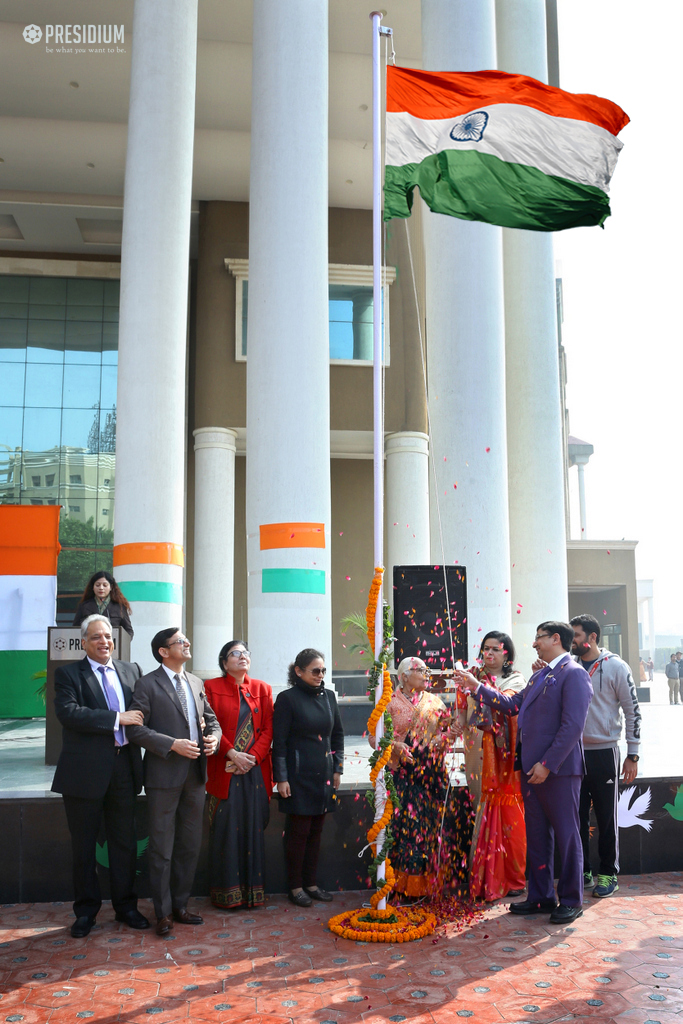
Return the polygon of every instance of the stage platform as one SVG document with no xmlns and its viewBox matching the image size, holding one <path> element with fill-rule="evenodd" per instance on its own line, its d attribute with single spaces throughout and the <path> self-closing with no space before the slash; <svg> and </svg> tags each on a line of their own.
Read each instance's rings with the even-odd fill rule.
<svg viewBox="0 0 683 1024">
<path fill-rule="evenodd" d="M 137 933 L 114 921 L 110 904 L 104 906 L 89 937 L 73 940 L 67 930 L 73 919 L 70 905 L 26 904 L 0 908 L 0 1019 L 27 1024 L 92 1021 L 96 1024 L 141 1024 L 145 1021 L 227 1024 L 451 1024 L 470 1017 L 474 1024 L 520 1024 L 582 1021 L 601 1024 L 676 1024 L 683 1012 L 683 876 L 677 873 L 620 878 L 620 889 L 610 900 L 584 899 L 584 915 L 568 928 L 550 925 L 547 915 L 521 919 L 507 912 L 507 900 L 415 942 L 391 945 L 354 942 L 336 937 L 325 927 L 329 916 L 360 906 L 367 893 L 337 893 L 334 902 L 300 910 L 281 897 L 270 897 L 259 910 L 217 911 L 204 899 L 191 900 L 190 909 L 205 918 L 202 927 L 176 926 L 168 940 L 158 939 L 152 929 Z M 151 904 L 141 900 L 140 911 L 151 917 Z"/>
</svg>

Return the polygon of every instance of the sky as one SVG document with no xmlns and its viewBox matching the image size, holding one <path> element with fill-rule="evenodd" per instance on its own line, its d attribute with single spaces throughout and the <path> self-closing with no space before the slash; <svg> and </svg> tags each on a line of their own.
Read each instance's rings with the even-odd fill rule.
<svg viewBox="0 0 683 1024">
<path fill-rule="evenodd" d="M 564 308 L 563 340 L 567 355 L 570 433 L 594 445 L 595 452 L 585 470 L 588 539 L 636 540 L 636 577 L 654 580 L 655 632 L 683 635 L 683 474 L 681 463 L 683 432 L 683 354 L 681 321 L 683 210 L 681 181 L 683 64 L 681 60 L 683 5 L 680 0 L 661 0 L 645 5 L 639 0 L 558 0 L 561 87 L 569 91 L 595 93 L 618 103 L 632 120 L 619 135 L 624 144 L 610 188 L 612 215 L 602 228 L 579 228 L 555 234 L 555 253 L 563 280 Z M 569 472 L 575 523 L 572 536 L 579 537 L 576 468 Z"/>
</svg>

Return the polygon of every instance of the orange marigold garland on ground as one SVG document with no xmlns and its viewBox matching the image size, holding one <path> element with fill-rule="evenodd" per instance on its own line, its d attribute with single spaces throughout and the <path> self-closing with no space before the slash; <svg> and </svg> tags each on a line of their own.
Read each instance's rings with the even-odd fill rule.
<svg viewBox="0 0 683 1024">
<path fill-rule="evenodd" d="M 395 884 L 395 874 L 388 855 L 383 860 L 385 871 L 385 881 L 370 899 L 370 908 L 342 913 L 330 919 L 327 924 L 330 930 L 341 937 L 356 941 L 371 942 L 404 942 L 421 938 L 434 932 L 437 922 L 434 914 L 420 908 L 389 908 L 379 911 L 378 904 L 388 896 Z M 390 673 L 384 659 L 386 655 L 384 649 L 375 663 L 376 674 L 382 673 L 382 695 L 372 711 L 367 724 L 368 733 L 373 734 L 393 695 Z M 366 614 L 367 633 L 371 652 L 375 652 L 375 627 L 377 608 L 384 569 L 378 566 L 375 572 L 370 590 Z M 388 794 L 382 812 L 367 833 L 368 842 L 377 861 L 376 841 L 381 831 L 389 826 L 394 810 L 394 802 Z M 369 775 L 373 788 L 380 773 L 390 760 L 392 747 L 390 741 L 378 755 Z"/>
</svg>

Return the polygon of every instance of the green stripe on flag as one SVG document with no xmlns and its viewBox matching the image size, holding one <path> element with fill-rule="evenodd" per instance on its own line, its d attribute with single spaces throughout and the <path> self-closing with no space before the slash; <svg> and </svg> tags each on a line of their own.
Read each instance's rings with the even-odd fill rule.
<svg viewBox="0 0 683 1024">
<path fill-rule="evenodd" d="M 294 568 L 263 568 L 262 573 L 262 593 L 300 593 L 325 594 L 325 572 L 321 570 Z"/>
<path fill-rule="evenodd" d="M 182 605 L 183 601 L 182 585 L 163 581 L 119 581 L 119 587 L 129 602 L 156 602 Z"/>
<path fill-rule="evenodd" d="M 530 230 L 555 231 L 573 227 L 601 225 L 611 213 L 607 194 L 598 188 L 547 174 L 534 167 L 504 161 L 493 155 L 470 150 L 445 150 L 425 158 L 420 163 L 385 167 L 384 219 L 410 217 L 413 199 L 412 189 L 417 186 L 423 199 L 432 211 L 466 220 L 477 220 L 492 224 Z"/>
<path fill-rule="evenodd" d="M 0 655 L 0 718 L 28 718 L 45 716 L 45 701 L 39 692 L 44 685 L 47 660 L 46 650 L 23 650 L 13 651 L 1 650 Z M 43 673 L 38 679 L 32 678 L 36 673 Z"/>
</svg>

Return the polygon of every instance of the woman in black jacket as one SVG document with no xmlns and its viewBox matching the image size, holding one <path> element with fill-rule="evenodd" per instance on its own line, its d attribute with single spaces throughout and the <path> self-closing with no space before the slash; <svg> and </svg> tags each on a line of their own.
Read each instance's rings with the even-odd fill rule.
<svg viewBox="0 0 683 1024">
<path fill-rule="evenodd" d="M 288 673 L 289 690 L 281 692 L 276 699 L 273 718 L 273 775 L 277 785 L 280 809 L 286 814 L 285 847 L 290 901 L 301 907 L 311 906 L 313 899 L 329 902 L 333 896 L 316 885 L 316 876 L 322 829 L 326 813 L 335 809 L 336 793 L 343 769 L 344 735 L 334 691 L 325 689 L 324 678 L 326 671 L 323 655 L 315 649 L 305 649 L 298 654 Z"/>
<path fill-rule="evenodd" d="M 88 582 L 76 611 L 72 625 L 77 628 L 87 616 L 94 614 L 100 614 L 109 618 L 112 628 L 121 627 L 133 638 L 134 632 L 130 620 L 130 606 L 117 584 L 114 578 L 109 572 L 103 570 L 95 573 Z"/>
</svg>

